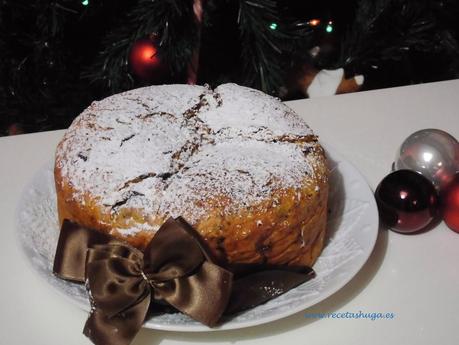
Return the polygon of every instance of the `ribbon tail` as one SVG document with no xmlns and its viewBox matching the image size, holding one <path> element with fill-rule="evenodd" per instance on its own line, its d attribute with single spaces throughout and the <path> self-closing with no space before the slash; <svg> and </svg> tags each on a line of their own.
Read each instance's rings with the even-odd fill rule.
<svg viewBox="0 0 459 345">
<path fill-rule="evenodd" d="M 230 300 L 228 306 L 225 311 L 226 315 L 243 311 L 257 306 L 277 297 L 303 283 L 313 278 L 316 274 L 309 267 L 305 273 L 300 273 L 287 270 L 269 270 L 251 274 L 238 279 L 233 282 L 233 287 Z"/>
<path fill-rule="evenodd" d="M 151 297 L 149 293 L 145 298 L 141 299 L 137 304 L 132 306 L 128 309 L 111 317 L 105 314 L 102 310 L 93 308 L 91 313 L 85 325 L 83 332 L 95 345 L 127 345 L 131 343 L 135 336 L 141 328 L 146 316 L 150 303 Z"/>
</svg>

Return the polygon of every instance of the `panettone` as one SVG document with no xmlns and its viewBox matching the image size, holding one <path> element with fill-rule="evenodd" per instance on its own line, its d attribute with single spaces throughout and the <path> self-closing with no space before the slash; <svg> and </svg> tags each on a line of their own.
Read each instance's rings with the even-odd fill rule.
<svg viewBox="0 0 459 345">
<path fill-rule="evenodd" d="M 169 217 L 181 216 L 197 230 L 222 264 L 259 263 L 311 266 L 322 250 L 326 227 L 328 188 L 328 173 L 323 150 L 310 128 L 289 108 L 278 100 L 259 91 L 232 84 L 224 84 L 213 90 L 202 86 L 180 85 L 152 86 L 121 93 L 92 104 L 73 122 L 57 148 L 55 167 L 55 178 L 60 222 L 66 218 L 85 226 L 109 233 L 141 249 L 145 247 L 161 224 Z"/>
</svg>

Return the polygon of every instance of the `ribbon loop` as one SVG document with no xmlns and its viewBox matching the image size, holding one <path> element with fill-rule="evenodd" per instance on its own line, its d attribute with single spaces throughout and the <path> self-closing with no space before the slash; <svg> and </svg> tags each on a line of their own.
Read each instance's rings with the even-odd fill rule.
<svg viewBox="0 0 459 345">
<path fill-rule="evenodd" d="M 161 227 L 155 235 L 153 239 L 146 248 L 144 252 L 145 269 L 144 270 L 148 277 L 156 281 L 165 281 L 182 277 L 189 274 L 200 266 L 206 258 L 203 253 L 203 250 L 195 238 L 183 227 L 181 223 L 170 217 Z"/>
<path fill-rule="evenodd" d="M 55 256 L 53 270 L 56 275 L 63 279 L 79 282 L 84 282 L 85 278 L 85 270 L 87 249 L 97 245 L 123 244 L 111 236 L 94 230 L 90 230 L 68 220 L 64 220 L 61 229 Z"/>
</svg>

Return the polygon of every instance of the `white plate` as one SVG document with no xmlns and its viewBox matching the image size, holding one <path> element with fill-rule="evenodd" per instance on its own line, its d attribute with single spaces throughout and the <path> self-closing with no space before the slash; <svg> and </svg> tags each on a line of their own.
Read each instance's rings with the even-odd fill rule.
<svg viewBox="0 0 459 345">
<path fill-rule="evenodd" d="M 225 330 L 242 328 L 262 324 L 286 317 L 309 307 L 323 300 L 343 287 L 362 267 L 371 253 L 377 237 L 378 227 L 378 213 L 373 194 L 362 175 L 349 163 L 342 159 L 334 150 L 326 147 L 331 170 L 329 207 L 328 236 L 325 248 L 314 266 L 316 277 L 279 297 L 224 321 L 221 326 L 212 330 Z M 17 209 L 16 221 L 18 234 L 24 251 L 34 270 L 53 287 L 68 297 L 82 309 L 89 310 L 89 304 L 84 286 L 57 279 L 52 273 L 52 266 L 59 230 L 58 226 L 52 162 L 50 162 L 38 171 L 23 193 Z M 207 331 L 211 329 L 180 313 L 156 315 L 146 322 L 144 327 L 154 329 L 191 332 L 198 331 Z"/>
</svg>

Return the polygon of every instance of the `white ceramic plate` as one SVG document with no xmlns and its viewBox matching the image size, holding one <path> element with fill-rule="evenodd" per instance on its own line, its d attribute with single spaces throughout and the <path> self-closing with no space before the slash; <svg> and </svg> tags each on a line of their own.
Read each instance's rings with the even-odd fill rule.
<svg viewBox="0 0 459 345">
<path fill-rule="evenodd" d="M 314 266 L 316 277 L 281 296 L 266 303 L 224 321 L 221 326 L 212 330 L 225 330 L 242 328 L 262 324 L 286 317 L 309 307 L 323 300 L 343 287 L 362 267 L 371 253 L 377 237 L 378 227 L 378 214 L 373 194 L 362 175 L 349 163 L 342 159 L 333 149 L 326 146 L 331 170 L 329 209 L 328 236 L 325 248 Z M 52 162 L 50 162 L 37 172 L 33 179 L 24 191 L 17 209 L 17 231 L 25 254 L 35 271 L 53 287 L 66 296 L 84 310 L 89 310 L 89 304 L 84 286 L 67 282 L 54 277 L 52 273 L 52 265 L 59 232 L 58 226 Z M 197 331 L 207 331 L 211 329 L 180 313 L 156 315 L 145 323 L 144 327 L 155 329 L 192 332 Z"/>
</svg>

